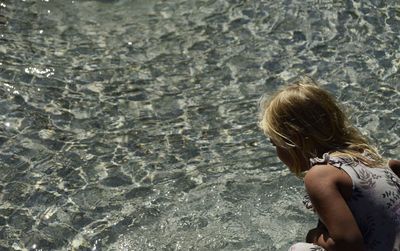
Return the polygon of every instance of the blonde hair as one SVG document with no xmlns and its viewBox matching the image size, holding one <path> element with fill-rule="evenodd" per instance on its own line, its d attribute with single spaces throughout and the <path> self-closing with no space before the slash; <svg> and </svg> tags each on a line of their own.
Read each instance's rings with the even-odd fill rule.
<svg viewBox="0 0 400 251">
<path fill-rule="evenodd" d="M 302 159 L 308 162 L 309 158 L 320 157 L 324 153 L 329 151 L 332 155 L 349 157 L 354 160 L 360 161 L 368 166 L 373 167 L 379 166 L 383 164 L 383 160 L 375 148 L 370 145 L 367 140 L 349 121 L 346 115 L 339 106 L 333 97 L 329 93 L 318 86 L 314 80 L 306 76 L 302 76 L 292 83 L 279 91 L 268 100 L 265 95 L 260 102 L 260 114 L 259 125 L 264 132 L 276 146 L 283 148 L 288 152 L 294 164 L 290 170 L 300 177 L 301 172 L 305 169 Z"/>
</svg>

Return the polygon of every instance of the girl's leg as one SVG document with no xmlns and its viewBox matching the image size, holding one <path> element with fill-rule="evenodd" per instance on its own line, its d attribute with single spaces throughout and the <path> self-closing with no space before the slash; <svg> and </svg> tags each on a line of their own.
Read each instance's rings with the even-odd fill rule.
<svg viewBox="0 0 400 251">
<path fill-rule="evenodd" d="M 292 245 L 289 249 L 289 251 L 325 251 L 325 249 L 317 245 L 309 243 L 302 242 Z"/>
</svg>

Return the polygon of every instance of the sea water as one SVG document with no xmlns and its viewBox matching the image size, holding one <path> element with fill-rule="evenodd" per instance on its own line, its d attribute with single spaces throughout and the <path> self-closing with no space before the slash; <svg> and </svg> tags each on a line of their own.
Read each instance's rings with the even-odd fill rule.
<svg viewBox="0 0 400 251">
<path fill-rule="evenodd" d="M 284 83 L 298 74 L 310 74 L 339 99 L 349 111 L 353 122 L 376 144 L 386 157 L 399 158 L 400 74 L 400 6 L 398 1 L 287 0 L 283 1 L 256 0 L 0 0 L 0 250 L 287 250 L 292 243 L 303 240 L 308 230 L 316 225 L 316 216 L 302 205 L 304 191 L 302 181 L 291 174 L 277 159 L 273 148 L 257 126 L 257 100 L 265 92 L 271 94 Z"/>
</svg>

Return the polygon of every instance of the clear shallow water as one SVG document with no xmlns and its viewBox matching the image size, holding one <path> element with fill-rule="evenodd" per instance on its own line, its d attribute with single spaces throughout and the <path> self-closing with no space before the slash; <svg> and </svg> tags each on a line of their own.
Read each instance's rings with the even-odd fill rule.
<svg viewBox="0 0 400 251">
<path fill-rule="evenodd" d="M 289 78 L 302 72 L 313 75 L 351 109 L 353 120 L 376 142 L 387 157 L 399 156 L 399 55 L 400 5 L 394 1 L 287 1 L 131 1 L 125 0 L 105 1 L 10 1 L 0 0 L 0 155 L 1 161 L 0 248 L 7 250 L 286 250 L 295 241 L 302 240 L 308 229 L 315 224 L 314 216 L 303 208 L 301 201 L 303 191 L 301 181 L 293 177 L 277 160 L 273 149 L 257 128 L 257 100 L 263 92 L 271 92 Z"/>
</svg>

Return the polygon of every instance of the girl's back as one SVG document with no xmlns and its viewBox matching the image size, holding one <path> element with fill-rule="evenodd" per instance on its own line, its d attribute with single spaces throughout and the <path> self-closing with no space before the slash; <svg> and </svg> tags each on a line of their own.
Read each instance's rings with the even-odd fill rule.
<svg viewBox="0 0 400 251">
<path fill-rule="evenodd" d="M 346 172 L 351 178 L 353 185 L 352 194 L 347 203 L 353 214 L 356 220 L 364 239 L 364 243 L 367 250 L 382 251 L 396 250 L 400 249 L 400 180 L 390 168 L 370 168 L 361 163 L 350 158 L 333 156 L 325 154 L 323 159 L 315 158 L 311 160 L 312 165 L 321 164 L 329 164 Z"/>
</svg>

